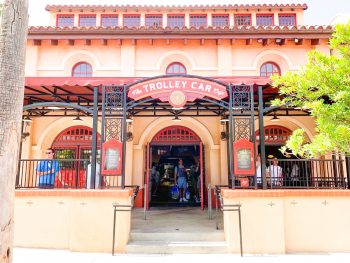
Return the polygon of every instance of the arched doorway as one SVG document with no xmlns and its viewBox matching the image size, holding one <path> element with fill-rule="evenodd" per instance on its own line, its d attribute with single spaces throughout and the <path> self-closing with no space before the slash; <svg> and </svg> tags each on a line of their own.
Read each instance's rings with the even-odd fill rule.
<svg viewBox="0 0 350 263">
<path fill-rule="evenodd" d="M 62 177 L 63 182 L 57 182 L 57 184 L 63 184 L 69 187 L 86 188 L 86 168 L 89 161 L 89 158 L 92 154 L 92 140 L 93 132 L 92 128 L 85 126 L 80 125 L 71 127 L 70 127 L 61 132 L 55 139 L 51 146 L 55 151 L 55 158 L 60 160 L 60 170 Z M 101 135 L 97 134 L 97 141 L 100 142 L 100 136 Z M 98 155 L 99 157 L 99 150 Z"/>
<path fill-rule="evenodd" d="M 190 129 L 184 126 L 174 125 L 165 128 L 159 131 L 147 145 L 146 171 L 147 171 L 146 181 L 148 186 L 147 193 L 148 197 L 146 203 L 151 206 L 199 206 L 203 207 L 203 197 L 204 173 L 203 169 L 204 165 L 204 157 L 203 145 L 198 135 Z M 173 187 L 175 184 L 175 174 L 180 158 L 186 170 L 187 178 L 187 187 L 186 191 L 187 199 L 186 201 L 181 200 L 177 195 L 172 194 Z"/>
<path fill-rule="evenodd" d="M 264 140 L 265 144 L 266 158 L 271 159 L 275 157 L 279 159 L 283 159 L 285 158 L 279 150 L 286 142 L 288 140 L 292 133 L 292 131 L 285 127 L 277 125 L 272 125 L 264 127 L 264 132 L 265 136 Z M 258 129 L 255 133 L 257 144 L 259 144 L 260 140 L 259 135 L 259 131 Z M 291 157 L 293 156 L 288 156 Z"/>
</svg>

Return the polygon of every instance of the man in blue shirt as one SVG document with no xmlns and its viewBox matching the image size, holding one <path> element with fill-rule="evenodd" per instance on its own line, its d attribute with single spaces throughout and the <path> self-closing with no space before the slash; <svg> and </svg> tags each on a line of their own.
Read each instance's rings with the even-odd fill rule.
<svg viewBox="0 0 350 263">
<path fill-rule="evenodd" d="M 37 173 L 39 177 L 39 183 L 38 187 L 41 188 L 54 188 L 55 179 L 60 170 L 59 166 L 59 162 L 57 160 L 53 160 L 54 154 L 54 150 L 51 148 L 46 149 L 47 159 L 39 162 L 36 169 Z"/>
</svg>

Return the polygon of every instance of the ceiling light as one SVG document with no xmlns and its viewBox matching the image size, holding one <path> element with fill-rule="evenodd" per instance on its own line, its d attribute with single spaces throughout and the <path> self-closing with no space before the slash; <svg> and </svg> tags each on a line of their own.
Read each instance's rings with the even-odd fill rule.
<svg viewBox="0 0 350 263">
<path fill-rule="evenodd" d="M 274 115 L 272 119 L 269 121 L 274 122 L 280 121 L 280 118 L 277 117 L 275 112 Z"/>
<path fill-rule="evenodd" d="M 182 120 L 178 117 L 177 113 L 173 119 L 171 120 L 175 122 L 179 122 Z"/>
<path fill-rule="evenodd" d="M 53 106 L 48 106 L 47 108 L 51 110 L 59 110 L 60 108 L 61 107 Z"/>
<path fill-rule="evenodd" d="M 127 124 L 128 123 L 132 123 L 133 122 L 133 118 L 130 116 L 129 115 L 126 119 Z"/>
</svg>

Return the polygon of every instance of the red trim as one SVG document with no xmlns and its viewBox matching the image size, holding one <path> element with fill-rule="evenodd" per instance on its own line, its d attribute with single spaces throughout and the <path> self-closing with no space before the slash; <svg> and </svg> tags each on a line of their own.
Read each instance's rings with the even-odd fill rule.
<svg viewBox="0 0 350 263">
<path fill-rule="evenodd" d="M 103 26 L 102 23 L 102 18 L 105 17 L 116 17 L 117 19 L 117 25 L 115 26 L 119 26 L 119 18 L 118 14 L 102 14 L 100 17 L 100 25 Z"/>
<path fill-rule="evenodd" d="M 115 175 L 113 176 L 121 175 L 122 171 L 122 167 L 123 165 L 122 160 L 123 146 L 122 142 L 118 140 L 113 138 L 103 143 L 102 148 L 102 157 L 101 174 L 104 175 Z M 113 169 L 109 168 L 105 166 L 105 162 L 111 159 L 106 159 L 107 153 L 109 149 L 113 150 L 119 154 L 118 156 L 117 154 L 118 160 L 118 166 Z M 113 156 L 113 159 L 117 157 Z"/>
<path fill-rule="evenodd" d="M 78 26 L 82 26 L 80 25 L 80 21 L 81 17 L 95 17 L 95 21 L 96 21 L 96 14 L 79 14 L 78 19 Z M 95 23 L 95 27 L 96 26 L 96 22 Z"/>
<path fill-rule="evenodd" d="M 294 16 L 295 20 L 294 18 L 294 26 L 298 25 L 297 24 L 297 20 L 296 13 L 278 13 L 278 18 L 281 16 Z M 279 25 L 280 27 L 280 24 Z"/>
<path fill-rule="evenodd" d="M 148 211 L 149 207 L 149 193 L 150 171 L 151 167 L 150 166 L 150 143 L 147 143 L 146 163 L 146 180 L 145 185 L 146 183 L 146 189 L 143 189 L 146 191 L 145 196 L 146 208 Z"/>
<path fill-rule="evenodd" d="M 198 135 L 190 129 L 186 127 L 182 126 L 170 126 L 163 129 L 156 134 L 153 138 L 151 142 L 151 143 L 160 142 L 169 142 L 167 143 L 176 142 L 191 142 L 196 143 L 201 142 L 201 141 Z"/>
<path fill-rule="evenodd" d="M 258 13 L 260 14 L 256 14 L 256 22 L 257 20 L 257 18 L 260 16 L 271 16 L 272 18 L 272 25 L 275 25 L 274 16 L 274 14 L 272 13 Z M 256 26 L 258 26 L 257 21 L 256 23 Z"/>
<path fill-rule="evenodd" d="M 203 144 L 201 141 L 200 146 L 200 190 L 201 188 L 200 195 L 201 209 L 204 210 L 204 191 L 205 193 L 204 184 L 204 176 L 203 171 L 204 167 L 203 148 Z M 212 200 L 208 200 L 209 203 Z"/>
<path fill-rule="evenodd" d="M 234 158 L 234 174 L 237 175 L 247 175 L 251 176 L 255 175 L 255 170 L 254 151 L 254 144 L 247 139 L 245 138 L 244 138 L 234 142 L 233 146 L 234 152 L 233 150 Z M 241 151 L 250 151 L 250 169 L 246 169 L 242 168 L 239 167 L 238 154 Z"/>
<path fill-rule="evenodd" d="M 57 14 L 56 17 L 56 26 L 58 26 L 58 18 L 61 17 L 73 17 L 73 27 L 74 25 L 74 14 Z"/>
<path fill-rule="evenodd" d="M 292 133 L 292 131 L 282 126 L 275 125 L 272 125 L 264 127 L 265 140 L 265 143 L 281 143 L 283 144 L 288 140 Z M 259 135 L 259 131 L 258 129 L 255 133 L 256 140 L 259 141 L 260 139 Z"/>
</svg>

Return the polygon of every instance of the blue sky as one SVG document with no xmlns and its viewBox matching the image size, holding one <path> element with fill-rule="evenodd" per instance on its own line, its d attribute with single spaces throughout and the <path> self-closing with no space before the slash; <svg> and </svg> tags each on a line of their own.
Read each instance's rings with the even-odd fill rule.
<svg viewBox="0 0 350 263">
<path fill-rule="evenodd" d="M 138 5 L 142 4 L 155 5 L 187 5 L 194 4 L 192 5 L 209 4 L 232 4 L 275 3 L 306 3 L 309 7 L 305 14 L 305 25 L 323 25 L 328 24 L 333 17 L 341 13 L 346 13 L 350 14 L 350 0 L 306 0 L 302 1 L 298 0 L 272 0 L 242 0 L 240 1 L 228 0 L 157 0 L 98 0 L 100 1 L 93 0 L 29 0 L 30 25 L 48 25 L 49 22 L 47 13 L 44 8 L 48 4 L 63 4 L 67 5 L 72 4 L 90 5 L 99 4 L 99 5 L 106 4 L 119 5 L 123 4 Z"/>
</svg>

